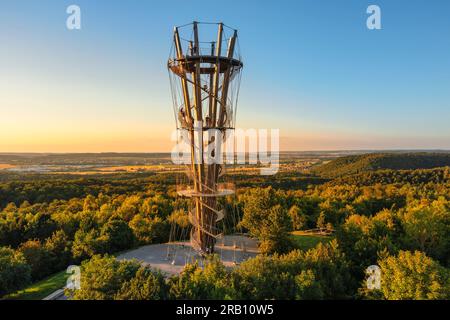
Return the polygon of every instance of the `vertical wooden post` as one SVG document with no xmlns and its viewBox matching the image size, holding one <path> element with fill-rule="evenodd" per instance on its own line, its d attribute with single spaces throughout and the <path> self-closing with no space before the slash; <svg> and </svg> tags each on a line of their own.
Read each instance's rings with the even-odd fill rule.
<svg viewBox="0 0 450 320">
<path fill-rule="evenodd" d="M 212 127 L 212 123 L 211 122 L 213 113 L 213 109 L 214 97 L 212 90 L 214 85 L 214 74 L 212 72 L 209 76 L 209 103 L 208 116 L 210 121 L 209 122 L 207 125 L 210 127 Z M 213 42 L 211 42 L 211 56 L 214 56 L 215 48 L 215 43 Z M 215 65 L 211 63 L 209 68 L 213 68 L 214 66 Z"/>
<path fill-rule="evenodd" d="M 219 23 L 218 29 L 218 33 L 216 51 L 216 55 L 217 59 L 216 61 L 214 77 L 213 84 L 213 110 L 211 120 L 212 126 L 215 126 L 216 122 L 217 104 L 219 88 L 220 70 L 220 63 L 219 58 L 221 54 L 222 42 L 223 28 L 223 24 Z"/>
<path fill-rule="evenodd" d="M 199 139 L 198 143 L 199 151 L 199 162 L 196 166 L 196 174 L 198 181 L 198 193 L 202 194 L 204 189 L 203 187 L 204 175 L 204 168 L 203 145 L 203 123 L 202 102 L 201 93 L 200 70 L 200 62 L 196 60 L 195 65 L 195 70 L 192 75 L 193 81 L 193 86 L 195 109 L 195 116 L 196 120 L 202 122 L 202 128 L 200 128 Z M 196 198 L 197 206 L 196 204 L 198 224 L 202 227 L 198 229 L 198 234 L 200 243 L 203 249 L 205 249 L 205 238 L 201 229 L 204 226 L 204 215 L 203 213 L 204 209 L 202 204 L 203 198 L 200 196 Z M 199 55 L 199 48 L 198 27 L 197 22 L 194 21 L 193 24 L 194 40 L 193 55 Z"/>
<path fill-rule="evenodd" d="M 188 83 L 186 78 L 187 76 L 185 71 L 183 69 L 181 80 L 182 84 L 183 96 L 184 96 L 185 108 L 186 115 L 188 116 L 188 121 L 189 119 L 192 124 L 192 117 L 190 107 L 190 100 L 188 87 Z M 181 60 L 182 59 L 184 58 L 178 30 L 175 26 L 174 31 L 174 38 L 176 51 L 177 55 L 177 59 Z"/>
<path fill-rule="evenodd" d="M 226 107 L 228 91 L 230 79 L 233 68 L 230 63 L 229 68 L 225 71 L 224 76 L 224 78 L 222 87 L 221 102 L 221 109 L 218 122 L 218 127 L 223 127 L 224 123 L 224 118 L 226 111 Z M 229 42 L 227 53 L 227 57 L 231 60 L 233 58 L 234 52 L 235 43 L 237 38 L 237 30 L 235 30 L 234 33 Z"/>
</svg>

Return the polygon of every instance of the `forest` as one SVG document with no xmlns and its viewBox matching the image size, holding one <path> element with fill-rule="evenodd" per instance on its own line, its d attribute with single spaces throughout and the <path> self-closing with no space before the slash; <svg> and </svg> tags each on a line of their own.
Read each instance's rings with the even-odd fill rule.
<svg viewBox="0 0 450 320">
<path fill-rule="evenodd" d="M 238 187 L 237 195 L 226 197 L 224 206 L 237 211 L 239 224 L 234 226 L 230 220 L 224 219 L 230 233 L 240 231 L 258 239 L 260 254 L 231 269 L 225 267 L 216 256 L 209 258 L 204 267 L 197 264 L 188 264 L 181 274 L 168 277 L 157 270 L 143 265 L 136 261 L 119 261 L 114 257 L 117 253 L 148 244 L 164 243 L 169 240 L 171 226 L 188 229 L 187 200 L 176 196 L 176 179 L 173 173 L 124 173 L 85 176 L 69 174 L 31 174 L 19 179 L 17 174 L 5 173 L 0 181 L 0 295 L 5 298 L 17 291 L 75 264 L 82 267 L 81 290 L 67 290 L 67 295 L 74 299 L 358 299 L 450 299 L 450 171 L 448 154 L 419 154 L 372 154 L 344 157 L 319 163 L 299 172 L 288 160 L 279 174 L 273 177 L 264 177 L 237 172 L 228 174 Z M 293 233 L 313 229 L 328 231 L 331 235 L 328 240 L 306 249 L 294 241 Z M 382 276 L 380 289 L 368 289 L 366 269 L 372 265 L 380 266 Z"/>
</svg>

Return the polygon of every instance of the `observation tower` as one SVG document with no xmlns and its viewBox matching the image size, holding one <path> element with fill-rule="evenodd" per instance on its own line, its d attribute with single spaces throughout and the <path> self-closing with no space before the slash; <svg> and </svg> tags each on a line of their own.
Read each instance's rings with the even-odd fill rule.
<svg viewBox="0 0 450 320">
<path fill-rule="evenodd" d="M 223 236 L 223 231 L 216 227 L 226 214 L 220 204 L 219 198 L 234 194 L 235 188 L 233 184 L 221 182 L 226 166 L 222 163 L 212 162 L 207 159 L 204 151 L 208 145 L 220 140 L 223 144 L 235 126 L 235 119 L 240 80 L 243 64 L 240 57 L 237 30 L 229 27 L 222 23 L 203 23 L 195 22 L 174 28 L 172 51 L 168 64 L 177 130 L 184 132 L 184 143 L 188 145 L 190 159 L 186 165 L 186 183 L 177 185 L 177 194 L 190 199 L 189 220 L 191 224 L 190 239 L 192 247 L 202 255 L 213 254 L 216 241 Z M 212 157 L 222 156 L 220 146 L 211 152 Z"/>
</svg>

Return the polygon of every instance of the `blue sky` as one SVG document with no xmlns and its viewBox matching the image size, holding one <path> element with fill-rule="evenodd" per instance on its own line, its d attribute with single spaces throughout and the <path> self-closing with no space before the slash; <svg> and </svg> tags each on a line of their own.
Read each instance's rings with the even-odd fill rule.
<svg viewBox="0 0 450 320">
<path fill-rule="evenodd" d="M 243 128 L 280 128 L 282 149 L 289 150 L 450 148 L 450 1 L 375 1 L 338 0 L 318 1 L 91 1 L 33 1 L 13 0 L 0 3 L 0 71 L 0 152 L 33 151 L 77 152 L 88 151 L 167 151 L 171 149 L 170 132 L 175 127 L 166 64 L 171 44 L 173 26 L 194 21 L 221 21 L 238 29 L 244 67 L 236 125 Z M 80 5 L 82 29 L 77 31 L 66 30 L 66 7 L 71 4 Z M 366 25 L 366 9 L 371 3 L 381 7 L 382 30 L 367 30 Z"/>
</svg>

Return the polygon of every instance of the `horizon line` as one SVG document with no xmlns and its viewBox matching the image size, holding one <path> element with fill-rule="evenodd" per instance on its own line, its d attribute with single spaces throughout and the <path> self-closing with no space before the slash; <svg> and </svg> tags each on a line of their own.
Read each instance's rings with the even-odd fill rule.
<svg viewBox="0 0 450 320">
<path fill-rule="evenodd" d="M 450 152 L 450 148 L 434 148 L 430 149 L 414 148 L 411 149 L 407 148 L 399 148 L 395 149 L 328 149 L 306 150 L 283 150 L 278 152 L 283 153 L 294 153 L 329 152 L 406 152 L 411 151 L 420 152 Z M 172 151 L 150 151 L 146 152 L 138 151 L 109 151 L 87 152 L 51 152 L 53 151 L 45 152 L 28 152 L 24 151 L 16 152 L 6 152 L 0 151 L 0 155 L 28 154 L 170 154 Z"/>
</svg>

